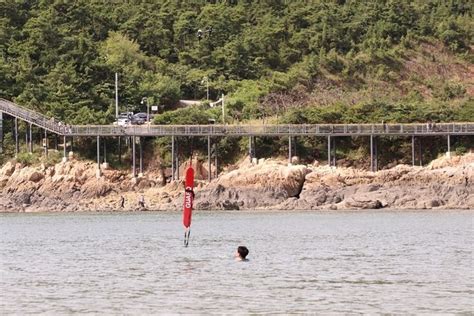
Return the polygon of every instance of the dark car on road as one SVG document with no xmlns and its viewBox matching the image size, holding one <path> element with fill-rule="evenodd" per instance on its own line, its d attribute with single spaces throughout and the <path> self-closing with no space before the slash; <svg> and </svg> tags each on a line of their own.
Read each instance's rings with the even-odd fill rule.
<svg viewBox="0 0 474 316">
<path fill-rule="evenodd" d="M 135 113 L 137 114 L 133 115 L 131 120 L 132 124 L 139 125 L 145 124 L 147 121 L 147 113 Z"/>
</svg>

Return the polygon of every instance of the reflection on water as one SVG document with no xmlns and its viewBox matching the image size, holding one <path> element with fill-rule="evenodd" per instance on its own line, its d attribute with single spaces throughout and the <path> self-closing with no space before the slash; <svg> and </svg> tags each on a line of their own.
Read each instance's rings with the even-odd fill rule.
<svg viewBox="0 0 474 316">
<path fill-rule="evenodd" d="M 359 312 L 364 313 L 473 313 L 474 280 L 472 269 L 473 213 L 468 211 L 434 212 L 359 211 L 347 212 L 196 212 L 193 219 L 190 247 L 184 248 L 180 213 L 44 214 L 0 214 L 0 310 L 3 314 L 46 313 L 60 314 L 69 313 L 198 313 L 202 314 L 247 313 Z M 233 261 L 234 248 L 243 243 L 250 249 L 249 262 Z"/>
</svg>

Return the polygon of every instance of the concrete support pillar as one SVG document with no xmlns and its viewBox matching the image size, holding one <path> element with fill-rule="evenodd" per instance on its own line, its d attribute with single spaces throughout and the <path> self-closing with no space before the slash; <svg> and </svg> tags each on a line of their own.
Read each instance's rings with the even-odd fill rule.
<svg viewBox="0 0 474 316">
<path fill-rule="evenodd" d="M 28 128 L 29 134 L 29 152 L 32 153 L 33 151 L 33 144 L 32 129 L 33 127 L 31 123 L 29 125 L 29 130 Z"/>
<path fill-rule="evenodd" d="M 374 136 L 374 140 L 373 144 L 374 146 L 374 170 L 377 171 L 378 171 L 378 145 L 377 138 L 378 137 Z"/>
<path fill-rule="evenodd" d="M 44 133 L 44 140 L 43 147 L 44 145 L 45 156 L 48 157 L 48 138 L 47 131 L 45 128 Z"/>
<path fill-rule="evenodd" d="M 211 171 L 211 138 L 212 137 L 208 136 L 208 180 L 210 183 L 212 178 Z"/>
<path fill-rule="evenodd" d="M 177 151 L 176 156 L 176 180 L 180 181 L 179 180 L 180 178 L 179 163 L 180 165 L 179 158 L 179 154 Z"/>
<path fill-rule="evenodd" d="M 15 118 L 14 121 L 14 127 L 15 149 L 15 156 L 16 158 L 19 152 L 19 143 L 18 126 L 18 118 Z"/>
<path fill-rule="evenodd" d="M 97 136 L 97 142 L 96 140 L 97 150 L 97 162 L 96 177 L 99 178 L 101 177 L 100 159 L 100 136 Z"/>
<path fill-rule="evenodd" d="M 328 159 L 328 166 L 331 166 L 331 136 L 328 136 L 327 144 L 328 146 L 327 151 L 328 155 L 327 153 Z"/>
<path fill-rule="evenodd" d="M 412 150 L 412 166 L 415 166 L 415 137 L 416 136 L 412 135 L 412 140 L 411 144 Z"/>
<path fill-rule="evenodd" d="M 29 125 L 26 121 L 25 123 L 25 145 L 27 152 L 28 150 L 29 139 L 28 141 L 29 134 L 28 130 L 29 126 Z"/>
<path fill-rule="evenodd" d="M 374 172 L 374 136 L 372 135 L 370 135 L 370 167 L 372 172 Z"/>
<path fill-rule="evenodd" d="M 289 136 L 288 141 L 289 141 L 288 146 L 289 146 L 289 150 L 288 163 L 291 164 L 292 162 L 292 145 L 293 147 L 292 140 L 292 136 Z"/>
<path fill-rule="evenodd" d="M 132 136 L 132 175 L 135 179 L 136 175 L 136 143 L 135 136 Z"/>
<path fill-rule="evenodd" d="M 143 141 L 142 137 L 139 137 L 140 151 L 140 158 L 139 156 L 140 162 L 139 161 L 140 166 L 140 174 L 143 175 Z"/>
<path fill-rule="evenodd" d="M 249 136 L 249 158 L 251 163 L 253 159 L 254 158 L 253 155 L 253 137 L 251 136 Z"/>
<path fill-rule="evenodd" d="M 423 166 L 422 153 L 422 139 L 420 136 L 419 141 L 419 165 L 422 166 Z"/>
<path fill-rule="evenodd" d="M 104 136 L 103 143 L 103 149 L 104 163 L 107 163 L 107 150 L 106 143 L 106 139 Z"/>
<path fill-rule="evenodd" d="M 335 136 L 332 142 L 333 144 L 332 143 L 333 147 L 333 153 L 332 157 L 333 161 L 333 166 L 336 167 L 336 139 Z"/>
<path fill-rule="evenodd" d="M 450 134 L 448 134 L 447 137 L 447 156 L 450 157 L 451 157 L 451 143 Z"/>
<path fill-rule="evenodd" d="M 66 140 L 67 142 L 66 136 L 63 136 L 63 162 L 67 161 L 67 144 Z"/>
<path fill-rule="evenodd" d="M 174 180 L 175 180 L 175 139 L 174 135 L 172 136 L 171 137 L 171 179 Z"/>
<path fill-rule="evenodd" d="M 96 141 L 97 149 L 97 169 L 100 170 L 100 136 L 97 136 L 97 143 Z"/>
<path fill-rule="evenodd" d="M 120 135 L 118 138 L 118 156 L 119 164 L 123 163 L 122 162 L 122 148 L 121 139 L 122 139 Z"/>
</svg>

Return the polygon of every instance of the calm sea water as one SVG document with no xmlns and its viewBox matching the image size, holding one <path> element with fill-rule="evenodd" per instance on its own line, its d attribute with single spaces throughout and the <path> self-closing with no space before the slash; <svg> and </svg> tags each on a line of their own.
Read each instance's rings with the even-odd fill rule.
<svg viewBox="0 0 474 316">
<path fill-rule="evenodd" d="M 220 314 L 277 313 L 474 313 L 473 244 L 473 211 L 420 212 L 375 211 L 333 212 L 195 212 L 189 248 L 183 248 L 183 230 L 179 213 L 42 214 L 0 214 L 0 314 L 48 313 L 53 314 L 87 313 L 106 314 L 145 314 L 178 313 Z M 233 261 L 234 248 L 242 244 L 250 249 L 249 262 Z"/>
</svg>

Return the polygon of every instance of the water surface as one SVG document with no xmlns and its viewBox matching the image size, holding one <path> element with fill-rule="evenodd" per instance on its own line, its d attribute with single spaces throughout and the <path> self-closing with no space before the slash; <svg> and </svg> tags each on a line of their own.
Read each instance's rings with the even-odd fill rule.
<svg viewBox="0 0 474 316">
<path fill-rule="evenodd" d="M 56 314 L 78 313 L 115 314 L 186 313 L 214 314 L 231 313 L 421 313 L 473 313 L 474 308 L 473 247 L 473 213 L 469 211 L 436 211 L 402 212 L 392 211 L 319 212 L 195 212 L 189 248 L 183 248 L 183 231 L 180 213 L 0 214 L 0 313 L 5 314 L 45 313 Z M 232 259 L 235 248 L 242 244 L 250 249 L 249 262 L 237 262 Z"/>
</svg>

